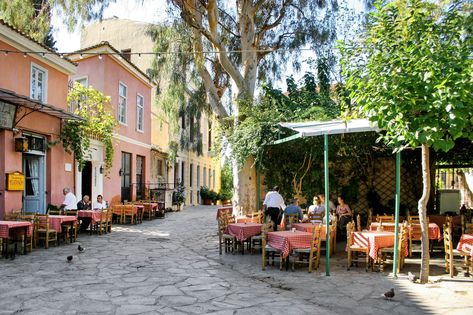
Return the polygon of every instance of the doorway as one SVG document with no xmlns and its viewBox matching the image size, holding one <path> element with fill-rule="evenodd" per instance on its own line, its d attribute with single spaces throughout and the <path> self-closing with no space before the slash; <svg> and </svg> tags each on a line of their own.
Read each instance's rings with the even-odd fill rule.
<svg viewBox="0 0 473 315">
<path fill-rule="evenodd" d="M 24 212 L 36 212 L 45 213 L 45 193 L 44 156 L 40 155 L 27 154 L 23 154 L 23 172 L 25 175 L 25 184 L 23 208 Z"/>
<path fill-rule="evenodd" d="M 136 200 L 139 200 L 144 199 L 143 193 L 144 191 L 144 157 L 142 156 L 137 155 L 136 158 Z"/>
<path fill-rule="evenodd" d="M 92 163 L 91 161 L 87 161 L 81 173 L 81 193 L 82 197 L 87 194 L 90 198 L 92 195 Z"/>
<path fill-rule="evenodd" d="M 127 201 L 131 201 L 131 153 L 122 152 L 121 176 L 121 200 L 122 202 Z"/>
</svg>

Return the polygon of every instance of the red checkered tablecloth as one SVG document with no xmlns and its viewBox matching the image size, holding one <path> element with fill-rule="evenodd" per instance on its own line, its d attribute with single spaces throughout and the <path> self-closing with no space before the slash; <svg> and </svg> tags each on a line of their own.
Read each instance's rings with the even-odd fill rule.
<svg viewBox="0 0 473 315">
<path fill-rule="evenodd" d="M 262 224 L 254 223 L 235 223 L 233 224 L 229 224 L 226 230 L 226 233 L 236 237 L 237 240 L 242 241 L 243 241 L 249 238 L 249 237 L 257 235 L 261 233 L 261 230 Z"/>
<path fill-rule="evenodd" d="M 77 222 L 77 218 L 75 216 L 59 215 L 49 215 L 49 225 L 50 229 L 54 230 L 61 234 L 62 231 L 62 227 L 60 226 L 64 223 L 71 222 Z"/>
<path fill-rule="evenodd" d="M 291 225 L 296 229 L 296 230 L 310 233 L 314 233 L 313 232 L 314 227 L 320 225 L 322 226 L 321 235 L 321 240 L 324 241 L 326 240 L 326 227 L 325 225 L 309 223 L 295 223 Z"/>
<path fill-rule="evenodd" d="M 457 247 L 457 251 L 458 250 L 462 252 L 466 252 L 470 254 L 469 255 L 473 257 L 473 234 L 463 234 L 461 237 Z"/>
<path fill-rule="evenodd" d="M 77 214 L 78 218 L 91 218 L 91 222 L 92 224 L 96 224 L 96 222 L 100 221 L 101 215 L 101 211 L 89 210 L 79 210 Z"/>
<path fill-rule="evenodd" d="M 428 226 L 429 232 L 429 239 L 432 240 L 436 240 L 440 241 L 442 238 L 442 234 L 439 227 L 436 223 L 429 223 L 429 228 Z M 411 229 L 411 234 L 410 236 L 412 240 L 421 240 L 421 231 L 420 224 L 412 224 Z M 384 228 L 384 223 L 383 226 Z"/>
<path fill-rule="evenodd" d="M 26 227 L 28 228 L 27 232 L 27 236 L 31 236 L 32 234 L 33 229 L 33 225 L 31 222 L 23 221 L 0 221 L 0 238 L 9 238 L 9 235 L 10 229 L 14 229 Z"/>
<path fill-rule="evenodd" d="M 378 258 L 378 253 L 379 249 L 393 247 L 394 245 L 394 232 L 384 231 L 364 231 L 360 232 L 353 232 L 353 240 L 355 244 L 361 247 L 369 247 L 369 256 L 375 260 Z M 406 249 L 404 255 L 407 256 L 408 254 L 407 246 L 405 246 Z"/>
<path fill-rule="evenodd" d="M 286 231 L 268 232 L 268 244 L 273 247 L 281 251 L 283 257 L 287 257 L 293 249 L 300 248 L 310 248 L 311 245 L 312 233 L 304 232 L 295 230 L 295 232 L 290 231 Z"/>
</svg>

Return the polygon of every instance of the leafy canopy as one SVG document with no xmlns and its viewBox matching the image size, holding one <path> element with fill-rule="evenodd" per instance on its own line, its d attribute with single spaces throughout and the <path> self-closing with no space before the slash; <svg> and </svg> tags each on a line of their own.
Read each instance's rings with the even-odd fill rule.
<svg viewBox="0 0 473 315">
<path fill-rule="evenodd" d="M 473 60 L 472 56 L 473 46 L 472 28 L 473 24 L 472 7 L 471 3 L 454 0 L 438 3 L 416 0 L 395 0 L 383 6 L 377 3 L 377 11 L 370 16 L 365 37 L 356 42 L 341 44 L 343 74 L 346 79 L 346 86 L 351 92 L 351 96 L 359 113 L 377 122 L 378 126 L 386 130 L 384 138 L 389 145 L 399 149 L 407 145 L 414 147 L 425 144 L 437 151 L 448 151 L 454 146 L 455 140 L 461 137 L 473 139 Z"/>
<path fill-rule="evenodd" d="M 90 152 L 90 139 L 93 138 L 102 142 L 105 147 L 105 169 L 109 170 L 112 166 L 114 151 L 112 140 L 115 129 L 117 124 L 109 98 L 91 87 L 85 87 L 75 81 L 73 88 L 69 91 L 68 98 L 68 105 L 70 110 L 75 109 L 74 113 L 83 118 L 83 121 L 70 120 L 63 126 L 60 137 L 64 147 L 68 152 L 72 151 L 74 154 L 81 170 L 84 166 L 89 157 Z"/>
</svg>

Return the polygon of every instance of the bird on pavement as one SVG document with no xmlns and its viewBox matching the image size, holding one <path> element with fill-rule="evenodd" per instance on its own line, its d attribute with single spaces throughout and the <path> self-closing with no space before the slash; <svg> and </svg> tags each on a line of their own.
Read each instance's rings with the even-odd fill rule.
<svg viewBox="0 0 473 315">
<path fill-rule="evenodd" d="M 72 254 L 71 256 L 67 256 L 67 261 L 70 263 L 72 261 L 73 257 Z"/>
<path fill-rule="evenodd" d="M 385 292 L 383 296 L 386 298 L 384 299 L 391 300 L 395 295 L 394 290 L 392 287 L 391 290 L 390 290 L 386 292 Z"/>
<path fill-rule="evenodd" d="M 84 248 L 79 244 L 77 248 L 77 249 L 79 252 L 83 252 L 84 250 Z"/>
<path fill-rule="evenodd" d="M 408 272 L 408 277 L 409 281 L 413 282 L 414 283 L 416 282 L 417 278 L 418 277 L 414 274 L 410 272 Z"/>
</svg>

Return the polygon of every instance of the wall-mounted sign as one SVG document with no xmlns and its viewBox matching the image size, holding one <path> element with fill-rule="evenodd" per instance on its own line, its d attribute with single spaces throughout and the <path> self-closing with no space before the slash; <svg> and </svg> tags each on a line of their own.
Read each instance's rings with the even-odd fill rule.
<svg viewBox="0 0 473 315">
<path fill-rule="evenodd" d="M 19 172 L 14 172 L 10 173 L 7 173 L 6 180 L 7 178 L 7 190 L 12 191 L 22 191 L 24 190 L 25 182 L 25 177 L 23 173 Z"/>
<path fill-rule="evenodd" d="M 0 128 L 5 129 L 12 129 L 14 126 L 16 112 L 17 106 L 0 101 Z"/>
</svg>

